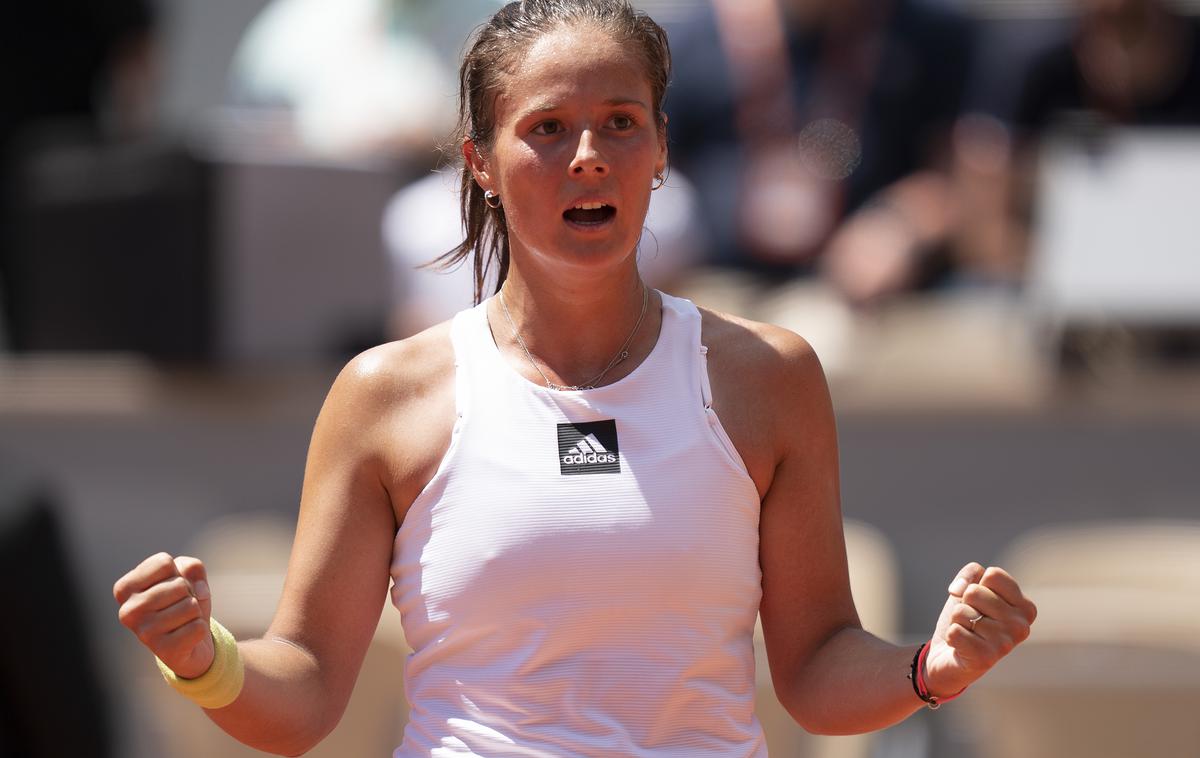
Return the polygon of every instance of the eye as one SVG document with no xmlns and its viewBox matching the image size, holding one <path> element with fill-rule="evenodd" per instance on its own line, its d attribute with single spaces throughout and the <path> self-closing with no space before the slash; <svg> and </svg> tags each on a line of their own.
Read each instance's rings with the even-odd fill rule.
<svg viewBox="0 0 1200 758">
<path fill-rule="evenodd" d="M 609 120 L 609 125 L 618 130 L 627 130 L 633 128 L 636 124 L 635 120 L 630 116 L 623 114 L 619 114 L 612 116 Z"/>
<path fill-rule="evenodd" d="M 559 133 L 564 129 L 558 121 L 548 120 L 539 123 L 533 127 L 532 131 L 536 134 L 547 136 Z"/>
</svg>

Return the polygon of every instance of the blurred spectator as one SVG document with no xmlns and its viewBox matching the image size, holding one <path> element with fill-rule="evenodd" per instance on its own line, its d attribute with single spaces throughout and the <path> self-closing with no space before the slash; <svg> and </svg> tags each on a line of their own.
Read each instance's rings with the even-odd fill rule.
<svg viewBox="0 0 1200 758">
<path fill-rule="evenodd" d="M 1105 122 L 1127 124 L 1180 125 L 1200 125 L 1200 21 L 1179 16 L 1159 0 L 1076 0 L 1080 15 L 1074 35 L 1040 56 L 1029 69 L 1015 116 L 1016 125 L 1023 137 L 1030 137 L 1051 126 L 1060 117 L 1085 110 Z"/>
<path fill-rule="evenodd" d="M 117 136 L 135 135 L 149 127 L 156 72 L 154 49 L 155 14 L 147 0 L 110 0 L 100 3 L 77 0 L 41 0 L 10 5 L 0 29 L 0 47 L 8 54 L 0 74 L 0 347 L 12 343 L 7 332 L 14 320 L 11 287 L 14 174 L 24 153 L 23 144 L 51 125 L 63 124 L 87 132 Z"/>
<path fill-rule="evenodd" d="M 98 125 L 103 115 L 120 131 L 147 127 L 153 71 L 154 17 L 151 6 L 143 0 L 110 0 L 100 3 L 83 0 L 46 0 L 12 5 L 0 36 L 9 61 L 4 68 L 0 102 L 0 135 L 6 144 L 20 130 L 35 122 L 50 119 L 80 119 Z"/>
<path fill-rule="evenodd" d="M 471 29 L 501 5 L 497 0 L 456 0 L 452 3 L 423 0 L 275 0 L 250 24 L 232 64 L 232 90 L 236 104 L 282 106 L 292 112 L 297 137 L 304 148 L 327 157 L 402 156 L 416 152 L 430 156 L 426 163 L 433 164 L 432 149 L 450 129 L 454 111 L 454 75 L 459 48 Z"/>
<path fill-rule="evenodd" d="M 1010 174 L 991 183 L 991 189 L 1006 196 L 992 205 L 1007 216 L 1009 266 L 1015 269 L 1024 266 L 1028 253 L 1039 143 L 1052 130 L 1085 140 L 1095 136 L 1106 126 L 1200 126 L 1200 21 L 1176 14 L 1162 0 L 1076 0 L 1079 17 L 1069 37 L 1037 57 L 1027 71 L 1013 118 L 1014 136 Z"/>
<path fill-rule="evenodd" d="M 715 0 L 674 36 L 675 76 L 668 104 L 673 162 L 693 177 L 715 236 L 715 263 L 780 276 L 821 272 L 850 302 L 867 303 L 936 281 L 945 271 L 944 243 L 955 220 L 954 194 L 948 180 L 950 133 L 959 113 L 972 61 L 972 26 L 952 12 L 913 0 Z"/>
</svg>

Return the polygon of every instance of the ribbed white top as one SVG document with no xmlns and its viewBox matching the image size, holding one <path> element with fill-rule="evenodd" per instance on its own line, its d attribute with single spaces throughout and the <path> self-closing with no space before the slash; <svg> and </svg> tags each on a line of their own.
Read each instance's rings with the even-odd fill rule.
<svg viewBox="0 0 1200 758">
<path fill-rule="evenodd" d="M 406 690 L 411 718 L 394 758 L 437 756 L 542 756 L 765 757 L 762 730 L 754 715 L 753 628 L 761 594 L 758 548 L 759 499 L 747 471 L 712 410 L 698 311 L 692 303 L 663 294 L 662 331 L 652 352 L 629 376 L 594 390 L 556 391 L 529 382 L 504 361 L 492 339 L 483 305 L 457 314 L 451 330 L 456 363 L 458 416 L 449 450 L 433 478 L 411 506 L 393 544 L 392 595 L 413 652 L 406 663 Z"/>
</svg>

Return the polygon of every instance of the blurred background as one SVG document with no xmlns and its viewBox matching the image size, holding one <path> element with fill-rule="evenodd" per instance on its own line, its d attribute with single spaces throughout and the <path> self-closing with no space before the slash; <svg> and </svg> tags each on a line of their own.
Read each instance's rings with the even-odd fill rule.
<svg viewBox="0 0 1200 758">
<path fill-rule="evenodd" d="M 639 258 L 650 284 L 715 308 L 793 328 L 814 343 L 829 377 L 840 423 L 844 504 L 857 599 L 870 629 L 914 646 L 928 636 L 952 575 L 968 560 L 1007 565 L 1042 607 L 1034 638 L 960 701 L 867 739 L 811 741 L 778 722 L 760 666 L 760 693 L 773 756 L 1200 756 L 1200 343 L 1200 3 L 1162 0 L 642 0 L 670 35 L 676 66 L 667 101 L 672 167 L 666 188 L 654 194 Z M 148 655 L 117 621 L 111 583 L 153 551 L 195 554 L 211 565 L 217 615 L 241 635 L 265 630 L 282 582 L 309 435 L 325 392 L 341 364 L 362 348 L 411 334 L 472 304 L 469 272 L 417 269 L 461 241 L 449 135 L 455 110 L 457 61 L 469 32 L 499 5 L 491 0 L 46 0 L 14 6 L 0 33 L 10 61 L 0 74 L 0 558 L 4 571 L 0 658 L 0 755 L 202 756 L 239 754 L 218 731 L 163 686 Z M 404 719 L 399 615 L 387 607 L 350 713 L 322 755 L 387 755 Z"/>
</svg>

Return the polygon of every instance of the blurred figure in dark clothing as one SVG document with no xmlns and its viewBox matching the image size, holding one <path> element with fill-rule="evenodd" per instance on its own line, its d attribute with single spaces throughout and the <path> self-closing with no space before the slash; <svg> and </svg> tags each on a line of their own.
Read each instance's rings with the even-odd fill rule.
<svg viewBox="0 0 1200 758">
<path fill-rule="evenodd" d="M 0 48 L 6 52 L 6 64 L 0 68 L 0 320 L 3 326 L 12 324 L 11 302 L 5 278 L 9 265 L 13 171 L 17 165 L 26 139 L 47 126 L 63 124 L 74 128 L 123 136 L 143 131 L 149 125 L 155 70 L 153 44 L 154 14 L 147 0 L 39 0 L 9 4 L 0 32 Z M 0 347 L 9 342 L 0 333 Z"/>
<path fill-rule="evenodd" d="M 151 8 L 144 0 L 41 0 L 35 3 L 16 3 L 9 10 L 0 36 L 10 61 L 0 76 L 4 77 L 0 107 L 0 134 L 7 138 L 24 126 L 43 119 L 80 118 L 96 122 L 103 109 L 110 107 L 115 118 L 127 121 L 127 128 L 144 124 L 146 101 L 138 92 L 149 85 L 153 20 Z"/>
<path fill-rule="evenodd" d="M 1025 268 L 1029 254 L 1039 147 L 1044 137 L 1053 130 L 1085 140 L 1099 135 L 1106 126 L 1200 126 L 1200 20 L 1179 15 L 1160 0 L 1076 0 L 1079 17 L 1069 36 L 1034 59 L 1026 72 L 1013 118 L 1013 145 L 1006 175 L 990 183 L 988 188 L 999 196 L 991 205 L 1003 219 L 1009 268 Z"/>
<path fill-rule="evenodd" d="M 1057 118 L 1072 113 L 1087 112 L 1106 123 L 1156 125 L 1200 125 L 1200 21 L 1178 15 L 1159 0 L 1077 0 L 1080 15 L 1074 35 L 1040 56 L 1027 73 L 1014 121 L 1021 138 L 1029 138 L 1053 124 Z"/>
<path fill-rule="evenodd" d="M 947 177 L 950 133 L 960 111 L 972 61 L 972 28 L 964 18 L 914 0 L 712 0 L 710 6 L 674 34 L 675 76 L 667 105 L 673 162 L 694 179 L 715 238 L 716 264 L 746 268 L 776 277 L 821 272 L 852 302 L 867 303 L 931 282 L 941 270 L 939 252 L 954 220 L 953 194 Z"/>
<path fill-rule="evenodd" d="M 6 461 L 0 461 L 0 576 L 6 577 L 0 588 L 0 605 L 4 610 L 4 623 L 0 625 L 0 756 L 7 758 L 57 758 L 64 755 L 106 758 L 114 754 L 108 707 L 90 649 L 94 635 L 87 625 L 76 586 L 73 564 L 51 499 Z"/>
</svg>

